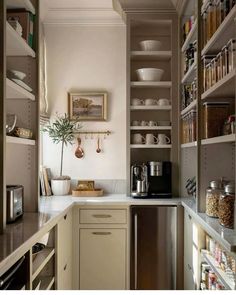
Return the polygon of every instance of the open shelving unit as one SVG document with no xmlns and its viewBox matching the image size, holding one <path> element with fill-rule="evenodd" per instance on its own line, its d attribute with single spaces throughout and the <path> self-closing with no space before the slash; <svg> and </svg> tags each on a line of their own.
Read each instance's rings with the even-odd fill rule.
<svg viewBox="0 0 236 295">
<path fill-rule="evenodd" d="M 195 100 L 191 102 L 185 109 L 181 111 L 181 116 L 185 115 L 187 113 L 191 110 L 196 108 L 197 102 L 197 100 Z"/>
<path fill-rule="evenodd" d="M 236 290 L 236 286 L 235 282 L 231 280 L 227 274 L 217 265 L 214 258 L 209 254 L 207 250 L 202 250 L 201 253 L 203 260 L 209 264 L 211 268 L 223 284 L 225 286 L 226 290 Z"/>
<path fill-rule="evenodd" d="M 177 78 L 178 72 L 178 58 L 177 53 L 174 49 L 177 45 L 177 38 L 178 24 L 177 15 L 171 14 L 162 15 L 159 10 L 151 13 L 136 15 L 138 14 L 128 13 L 127 28 L 129 39 L 127 51 L 130 59 L 128 63 L 127 72 L 130 73 L 127 83 L 128 87 L 127 91 L 128 95 L 128 124 L 127 128 L 129 132 L 127 149 L 128 151 L 127 171 L 128 179 L 127 194 L 130 195 L 130 173 L 131 165 L 146 163 L 150 161 L 171 161 L 173 164 L 173 195 L 177 196 L 178 192 L 178 171 L 176 169 L 178 160 L 177 155 L 178 119 L 175 114 L 178 108 L 178 101 L 174 98 L 178 88 Z M 145 137 L 146 134 L 151 133 L 155 136 L 159 134 L 164 134 L 171 139 L 171 143 L 162 145 L 156 144 L 149 145 L 147 144 L 134 144 L 131 137 L 136 133 L 140 133 Z M 138 81 L 135 72 L 138 68 L 146 68 L 144 67 L 156 68 L 160 68 L 164 70 L 163 78 L 159 81 Z M 148 105 L 132 106 L 130 103 L 134 96 L 143 100 L 150 98 L 166 98 L 170 100 L 170 105 L 162 106 L 156 105 L 146 106 Z M 139 42 L 143 40 L 151 40 L 161 40 L 161 46 L 159 51 L 141 51 Z M 139 121 L 141 120 L 157 122 L 157 126 L 131 126 L 131 121 Z M 166 120 L 165 126 L 159 126 L 163 124 Z M 163 122 L 158 125 L 159 120 Z"/>
<path fill-rule="evenodd" d="M 3 202 L 6 200 L 6 184 L 21 184 L 24 188 L 24 212 L 38 212 L 38 204 L 39 188 L 38 177 L 39 173 L 38 166 L 39 161 L 38 157 L 39 141 L 39 81 L 38 77 L 39 69 L 39 1 L 35 0 L 5 0 L 1 2 L 0 8 L 2 33 L 1 31 L 2 40 L 0 51 L 2 63 L 1 64 L 1 89 L 3 90 L 1 97 L 4 107 L 0 107 L 0 117 L 2 117 L 1 135 L 3 148 L 1 151 L 2 166 L 0 172 L 2 178 L 0 182 L 2 190 Z M 7 9 L 24 9 L 34 14 L 33 33 L 33 49 L 28 44 L 13 28 L 7 21 Z M 32 130 L 34 136 L 33 139 L 28 139 L 10 136 L 6 136 L 6 119 L 8 114 L 16 114 L 17 120 L 16 126 Z M 8 78 L 7 73 L 8 70 L 15 70 L 24 72 L 26 75 L 23 82 L 32 89 L 32 93 Z M 3 232 L 6 227 L 5 215 L 2 211 L 4 207 L 0 205 L 0 231 Z M 15 166 L 15 162 L 21 170 L 21 174 Z"/>
</svg>

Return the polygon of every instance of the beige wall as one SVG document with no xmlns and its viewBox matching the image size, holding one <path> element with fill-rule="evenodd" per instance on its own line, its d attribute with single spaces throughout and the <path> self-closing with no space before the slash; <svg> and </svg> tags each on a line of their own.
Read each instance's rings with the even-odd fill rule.
<svg viewBox="0 0 236 295">
<path fill-rule="evenodd" d="M 46 25 L 45 29 L 47 52 L 47 66 L 49 107 L 53 116 L 57 112 L 61 114 L 67 112 L 67 93 L 79 91 L 92 91 L 103 90 L 108 92 L 108 122 L 83 122 L 83 130 L 111 130 L 112 135 L 102 141 L 101 147 L 103 151 L 100 155 L 96 153 L 96 140 L 86 139 L 82 138 L 82 146 L 85 152 L 85 157 L 82 159 L 77 159 L 74 155 L 76 145 L 70 146 L 66 149 L 64 157 L 64 168 L 63 175 L 69 175 L 73 179 L 126 179 L 126 100 L 126 66 L 125 62 L 126 47 L 125 26 L 60 26 Z M 43 143 L 43 164 L 51 168 L 54 175 L 59 173 L 59 158 L 60 146 L 54 145 L 50 139 L 44 134 Z"/>
</svg>

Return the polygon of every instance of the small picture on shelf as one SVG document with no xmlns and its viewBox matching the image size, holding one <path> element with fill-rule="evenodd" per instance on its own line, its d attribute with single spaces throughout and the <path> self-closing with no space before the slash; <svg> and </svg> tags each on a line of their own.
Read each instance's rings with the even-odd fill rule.
<svg viewBox="0 0 236 295">
<path fill-rule="evenodd" d="M 106 121 L 107 119 L 107 93 L 97 92 L 90 92 L 86 93 L 69 93 L 68 98 L 68 111 L 70 119 L 80 118 L 78 119 L 81 121 Z"/>
</svg>

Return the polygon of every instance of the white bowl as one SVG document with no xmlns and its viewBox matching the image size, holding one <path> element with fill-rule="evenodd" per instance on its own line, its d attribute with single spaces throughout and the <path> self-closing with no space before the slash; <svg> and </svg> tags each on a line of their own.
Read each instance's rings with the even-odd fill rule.
<svg viewBox="0 0 236 295">
<path fill-rule="evenodd" d="M 9 71 L 11 74 L 12 75 L 16 78 L 20 80 L 23 80 L 26 76 L 27 75 L 23 72 L 15 70 L 9 70 Z"/>
<path fill-rule="evenodd" d="M 140 42 L 140 46 L 143 51 L 156 51 L 160 50 L 162 43 L 162 42 L 155 40 L 145 40 Z"/>
<path fill-rule="evenodd" d="M 139 81 L 160 81 L 164 73 L 164 70 L 156 68 L 143 68 L 141 69 L 137 69 L 136 71 L 138 78 Z"/>
</svg>

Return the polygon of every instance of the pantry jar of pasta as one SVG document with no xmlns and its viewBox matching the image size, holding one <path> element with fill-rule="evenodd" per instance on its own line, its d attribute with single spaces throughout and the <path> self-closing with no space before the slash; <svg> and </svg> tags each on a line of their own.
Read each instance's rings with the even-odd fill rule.
<svg viewBox="0 0 236 295">
<path fill-rule="evenodd" d="M 228 228 L 233 228 L 234 226 L 234 213 L 235 193 L 235 187 L 233 183 L 231 183 L 225 186 L 224 193 L 221 194 L 219 201 L 219 208 L 218 212 L 219 220 L 220 224 Z"/>
<path fill-rule="evenodd" d="M 207 188 L 206 193 L 206 213 L 208 216 L 218 218 L 218 214 L 219 200 L 222 193 L 224 192 L 223 187 L 223 182 L 220 180 L 214 180 L 210 182 L 210 187 Z"/>
</svg>

